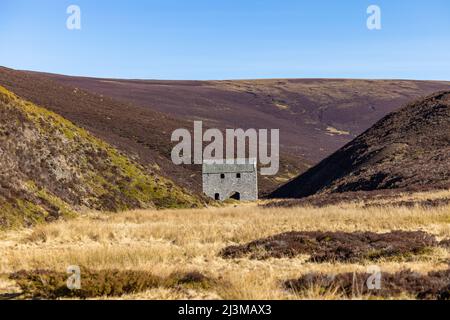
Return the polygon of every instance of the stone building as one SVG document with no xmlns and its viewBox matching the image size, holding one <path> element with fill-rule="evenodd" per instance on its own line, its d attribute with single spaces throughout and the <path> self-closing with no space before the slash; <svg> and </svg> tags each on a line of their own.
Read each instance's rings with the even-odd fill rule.
<svg viewBox="0 0 450 320">
<path fill-rule="evenodd" d="M 224 201 L 231 198 L 232 199 L 246 201 L 253 201 L 258 199 L 257 172 L 257 164 L 255 159 L 248 159 L 242 160 L 234 159 L 232 160 L 228 160 L 221 163 L 211 160 L 204 160 L 202 169 L 203 191 L 206 195 L 216 200 Z"/>
</svg>

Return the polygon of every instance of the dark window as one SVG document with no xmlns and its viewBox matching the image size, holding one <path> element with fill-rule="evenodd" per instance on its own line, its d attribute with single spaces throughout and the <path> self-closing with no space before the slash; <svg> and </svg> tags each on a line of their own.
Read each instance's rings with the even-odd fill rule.
<svg viewBox="0 0 450 320">
<path fill-rule="evenodd" d="M 220 178 L 221 176 L 221 179 L 225 179 L 225 174 L 221 174 Z"/>
<path fill-rule="evenodd" d="M 220 196 L 219 193 L 215 193 L 215 200 L 220 200 Z"/>
<path fill-rule="evenodd" d="M 241 173 L 237 173 L 236 176 L 236 178 L 240 179 L 241 177 Z"/>
</svg>

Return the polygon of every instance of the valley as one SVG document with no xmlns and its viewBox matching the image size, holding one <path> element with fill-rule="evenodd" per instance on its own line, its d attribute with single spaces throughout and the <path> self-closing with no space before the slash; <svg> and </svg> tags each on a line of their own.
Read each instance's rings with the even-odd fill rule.
<svg viewBox="0 0 450 320">
<path fill-rule="evenodd" d="M 0 68 L 0 160 L 0 299 L 281 299 L 417 299 L 444 300 L 449 298 L 450 189 L 449 164 L 449 83 L 428 81 L 302 79 L 230 81 L 169 81 L 78 78 Z M 195 122 L 201 120 L 205 128 L 280 129 L 280 170 L 277 176 L 261 177 L 259 188 L 264 200 L 249 202 L 229 200 L 219 204 L 201 194 L 200 165 L 175 165 L 171 158 L 171 134 L 175 129 L 186 128 L 185 134 L 192 135 Z M 81 287 L 74 291 L 67 287 L 68 270 L 80 270 Z M 382 282 L 366 285 L 370 278 Z"/>
<path fill-rule="evenodd" d="M 223 131 L 228 128 L 280 129 L 280 170 L 276 176 L 262 176 L 259 180 L 260 197 L 266 195 L 319 162 L 366 130 L 387 114 L 420 97 L 449 88 L 450 82 L 439 81 L 320 79 L 286 79 L 219 81 L 177 81 L 102 79 L 57 75 L 0 68 L 0 84 L 23 98 L 57 113 L 139 161 L 142 165 L 157 168 L 162 174 L 180 185 L 196 192 L 201 193 L 200 166 L 174 166 L 171 160 L 171 133 L 178 128 L 193 129 L 193 121 L 202 120 L 205 128 L 216 128 Z"/>
</svg>

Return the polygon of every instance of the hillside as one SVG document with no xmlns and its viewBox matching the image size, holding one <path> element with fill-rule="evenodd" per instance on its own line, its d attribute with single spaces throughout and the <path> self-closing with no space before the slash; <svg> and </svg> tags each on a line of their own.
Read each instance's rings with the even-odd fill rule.
<svg viewBox="0 0 450 320">
<path fill-rule="evenodd" d="M 199 200 L 185 192 L 170 181 L 142 167 L 120 153 L 115 149 L 55 113 L 21 99 L 1 86 L 0 88 L 0 228 L 22 225 L 31 225 L 40 221 L 49 221 L 74 214 L 78 209 L 90 209 L 112 211 L 140 208 L 192 207 L 200 204 Z"/>
<path fill-rule="evenodd" d="M 165 113 L 183 120 L 203 120 L 209 127 L 226 128 L 280 128 L 281 149 L 285 153 L 296 157 L 307 164 L 315 164 L 347 143 L 366 130 L 387 114 L 398 109 L 402 105 L 425 95 L 450 88 L 450 82 L 426 81 L 329 79 L 285 79 L 214 81 L 171 81 L 103 79 L 61 76 L 46 74 L 45 76 L 64 84 L 100 94 L 155 111 Z"/>
<path fill-rule="evenodd" d="M 298 198 L 316 194 L 338 193 L 350 191 L 366 191 L 390 189 L 415 190 L 438 189 L 450 188 L 450 91 L 444 91 L 406 105 L 404 108 L 385 117 L 364 133 L 310 170 L 275 191 L 270 196 L 276 198 Z"/>
<path fill-rule="evenodd" d="M 171 147 L 170 134 L 176 127 L 192 129 L 194 120 L 204 120 L 205 127 L 224 128 L 280 128 L 281 161 L 279 174 L 273 177 L 259 177 L 259 187 L 261 195 L 267 194 L 317 163 L 353 139 L 387 114 L 395 110 L 401 105 L 422 96 L 450 87 L 450 83 L 433 81 L 404 81 L 390 80 L 369 81 L 363 80 L 297 79 L 221 81 L 170 81 L 103 79 L 74 77 L 32 72 L 18 71 L 0 67 L 0 84 L 33 102 L 59 114 L 125 153 L 145 166 L 152 166 L 163 176 L 197 193 L 201 192 L 200 166 L 174 166 L 170 158 Z"/>
<path fill-rule="evenodd" d="M 78 126 L 87 130 L 97 137 L 107 142 L 145 166 L 151 166 L 163 176 L 172 180 L 177 184 L 197 193 L 201 193 L 201 166 L 190 165 L 182 166 L 173 165 L 170 154 L 173 145 L 170 141 L 172 131 L 179 128 L 192 129 L 194 117 L 179 118 L 134 103 L 112 98 L 107 95 L 91 92 L 69 84 L 56 81 L 53 76 L 19 71 L 0 67 L 0 84 L 24 98 L 38 105 L 42 105 L 69 120 Z M 263 177 L 259 180 L 261 193 L 265 193 L 273 190 L 283 182 L 287 181 L 310 166 L 311 162 L 299 157 L 282 152 L 282 156 L 279 175 L 272 177 Z M 178 101 L 182 104 L 183 100 Z"/>
</svg>

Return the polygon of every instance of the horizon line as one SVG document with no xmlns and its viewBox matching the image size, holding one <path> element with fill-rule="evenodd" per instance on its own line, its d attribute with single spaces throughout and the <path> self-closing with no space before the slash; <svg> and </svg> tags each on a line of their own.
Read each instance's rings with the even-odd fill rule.
<svg viewBox="0 0 450 320">
<path fill-rule="evenodd" d="M 371 77 L 350 77 L 342 76 L 316 77 L 312 76 L 304 77 L 298 76 L 300 77 L 265 77 L 245 78 L 247 77 L 237 78 L 198 79 L 186 78 L 146 78 L 124 77 L 118 77 L 78 74 L 70 74 L 32 69 L 18 69 L 2 65 L 0 65 L 0 68 L 10 69 L 16 71 L 34 73 L 46 74 L 58 76 L 105 80 L 113 80 L 136 81 L 182 81 L 205 82 L 232 81 L 259 81 L 264 80 L 268 81 L 285 80 L 350 80 L 373 81 L 412 81 L 435 82 L 450 82 L 450 79 L 429 79 L 407 78 L 399 78 L 377 77 L 369 78 Z"/>
</svg>

